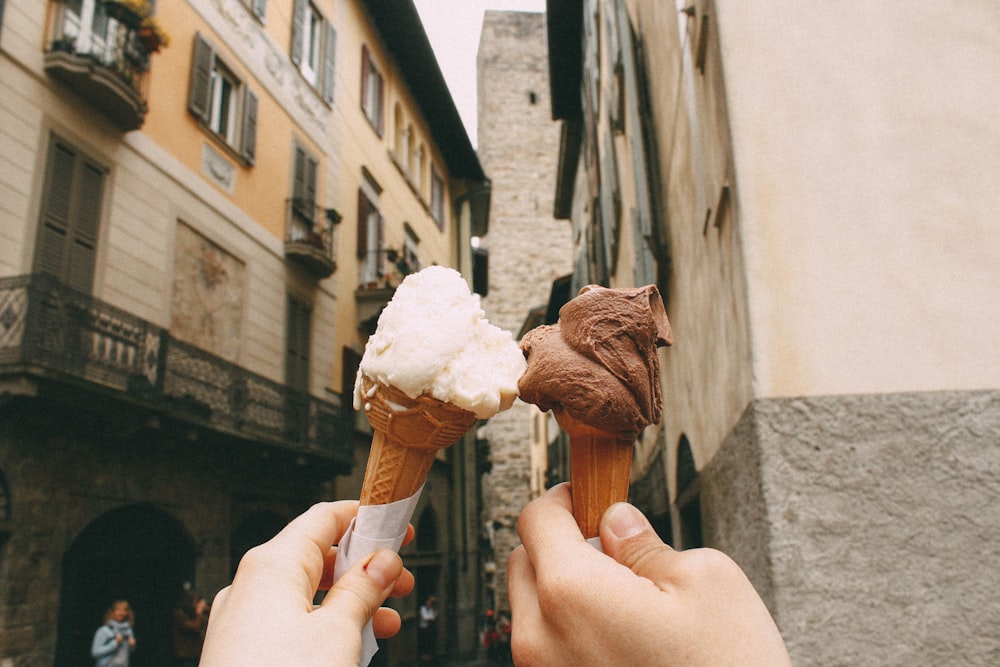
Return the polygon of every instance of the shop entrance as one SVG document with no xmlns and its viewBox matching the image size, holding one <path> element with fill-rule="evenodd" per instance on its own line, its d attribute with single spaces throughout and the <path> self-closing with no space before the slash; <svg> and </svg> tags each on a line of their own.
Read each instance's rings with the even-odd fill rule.
<svg viewBox="0 0 1000 667">
<path fill-rule="evenodd" d="M 92 522 L 68 548 L 63 558 L 56 654 L 56 665 L 63 667 L 91 667 L 90 646 L 95 630 L 101 625 L 105 612 L 115 600 L 126 599 L 134 609 L 137 646 L 130 663 L 135 667 L 150 667 L 172 664 L 171 631 L 172 611 L 184 584 L 194 579 L 195 551 L 191 540 L 177 521 L 164 511 L 149 506 L 135 505 L 112 510 Z"/>
</svg>

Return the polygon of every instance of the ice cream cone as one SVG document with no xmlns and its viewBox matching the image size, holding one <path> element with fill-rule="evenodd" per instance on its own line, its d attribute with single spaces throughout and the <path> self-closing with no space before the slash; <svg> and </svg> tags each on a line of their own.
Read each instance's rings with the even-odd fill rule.
<svg viewBox="0 0 1000 667">
<path fill-rule="evenodd" d="M 600 520 L 606 510 L 615 502 L 627 501 L 634 435 L 630 433 L 613 433 L 582 423 L 563 410 L 555 410 L 554 414 L 559 425 L 570 437 L 570 485 L 574 516 L 585 538 L 598 537 Z"/>
<path fill-rule="evenodd" d="M 429 396 L 420 396 L 415 399 L 390 386 L 382 385 L 363 375 L 361 389 L 366 415 L 374 431 L 372 443 L 360 497 L 361 505 L 381 505 L 408 498 L 417 492 L 425 481 L 438 450 L 456 442 L 477 422 L 477 416 L 471 412 Z"/>
</svg>

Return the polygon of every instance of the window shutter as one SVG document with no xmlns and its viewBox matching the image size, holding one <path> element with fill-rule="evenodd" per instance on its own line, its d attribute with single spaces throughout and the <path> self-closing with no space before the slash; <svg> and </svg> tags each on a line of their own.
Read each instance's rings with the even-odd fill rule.
<svg viewBox="0 0 1000 667">
<path fill-rule="evenodd" d="M 357 247 L 357 255 L 358 259 L 364 260 L 368 251 L 368 233 L 367 222 L 370 211 L 370 206 L 367 198 L 363 190 L 359 188 L 358 193 Z"/>
<path fill-rule="evenodd" d="M 326 102 L 333 104 L 334 77 L 335 57 L 336 32 L 332 24 L 327 23 L 326 28 L 325 59 L 323 73 L 323 96 Z"/>
<path fill-rule="evenodd" d="M 42 203 L 42 212 L 36 256 L 36 269 L 61 278 L 64 253 L 66 252 L 66 239 L 68 232 L 73 170 L 76 154 L 72 150 L 53 139 L 49 150 L 44 197 Z"/>
<path fill-rule="evenodd" d="M 305 189 L 305 197 L 308 203 L 308 215 L 311 221 L 315 213 L 316 191 L 316 177 L 318 166 L 318 161 L 310 156 L 306 156 L 305 165 L 304 183 Z"/>
<path fill-rule="evenodd" d="M 371 66 L 368 50 L 366 45 L 362 45 L 362 65 L 361 88 L 361 105 L 367 116 L 368 113 L 368 90 Z"/>
<path fill-rule="evenodd" d="M 247 87 L 245 90 L 245 96 L 243 112 L 242 133 L 242 156 L 252 165 L 255 161 L 258 103 L 258 97 Z"/>
<path fill-rule="evenodd" d="M 376 250 L 376 255 L 381 256 L 385 248 L 385 230 L 384 217 L 380 212 L 376 212 L 377 218 L 377 238 L 378 246 Z M 382 260 L 378 259 L 379 263 L 381 264 Z"/>
<path fill-rule="evenodd" d="M 252 5 L 252 12 L 257 18 L 263 22 L 266 18 L 266 0 L 253 0 Z"/>
<path fill-rule="evenodd" d="M 73 235 L 67 270 L 66 281 L 69 286 L 83 292 L 90 292 L 93 284 L 93 280 L 104 177 L 104 171 L 98 166 L 84 161 L 78 165 L 76 195 L 75 199 Z"/>
<path fill-rule="evenodd" d="M 308 0 L 295 0 L 294 6 L 292 28 L 291 60 L 296 67 L 300 66 L 302 62 L 302 56 L 305 25 L 305 16 L 307 9 L 307 4 Z"/>
<path fill-rule="evenodd" d="M 297 147 L 295 149 L 294 167 L 293 188 L 293 197 L 297 207 L 301 200 L 305 199 L 306 195 L 305 178 L 305 171 L 306 155 L 304 149 Z"/>
<path fill-rule="evenodd" d="M 384 84 L 380 75 L 376 77 L 378 87 L 376 91 L 376 104 L 375 113 L 377 117 L 376 122 L 377 133 L 379 137 L 383 137 L 384 131 Z"/>
<path fill-rule="evenodd" d="M 211 76 L 214 65 L 214 50 L 211 44 L 196 32 L 192 64 L 188 107 L 190 112 L 203 121 L 208 122 L 210 110 Z"/>
<path fill-rule="evenodd" d="M 289 297 L 288 303 L 286 374 L 286 384 L 291 388 L 303 391 L 308 391 L 309 367 L 309 347 L 310 309 L 306 304 Z"/>
</svg>

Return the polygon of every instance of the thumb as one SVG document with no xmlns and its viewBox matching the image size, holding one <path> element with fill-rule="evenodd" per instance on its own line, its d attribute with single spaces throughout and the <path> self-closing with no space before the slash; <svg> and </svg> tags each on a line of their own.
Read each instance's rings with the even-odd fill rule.
<svg viewBox="0 0 1000 667">
<path fill-rule="evenodd" d="M 623 502 L 612 505 L 605 513 L 600 526 L 601 543 L 605 553 L 637 574 L 656 582 L 660 582 L 667 578 L 677 554 L 673 549 L 658 537 L 646 517 L 633 505 Z"/>
<path fill-rule="evenodd" d="M 352 566 L 332 587 L 324 599 L 321 606 L 337 617 L 347 620 L 360 629 L 370 620 L 381 605 L 389 596 L 403 571 L 402 561 L 397 553 L 388 549 L 379 549 L 366 560 Z"/>
</svg>

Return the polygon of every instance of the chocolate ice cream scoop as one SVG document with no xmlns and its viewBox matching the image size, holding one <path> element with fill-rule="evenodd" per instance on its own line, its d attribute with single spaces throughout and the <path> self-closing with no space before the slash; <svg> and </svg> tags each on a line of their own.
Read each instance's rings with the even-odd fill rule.
<svg viewBox="0 0 1000 667">
<path fill-rule="evenodd" d="M 659 423 L 662 408 L 657 347 L 672 344 L 672 334 L 661 297 L 655 284 L 639 288 L 611 289 L 593 285 L 582 288 L 579 295 L 561 308 L 559 323 L 539 327 L 527 333 L 520 344 L 529 364 L 518 385 L 520 398 L 537 405 L 543 410 L 564 410 L 583 423 L 614 433 L 639 434 L 649 423 Z"/>
<path fill-rule="evenodd" d="M 612 503 L 627 499 L 632 449 L 635 438 L 649 423 L 659 423 L 662 409 L 657 348 L 672 344 L 672 334 L 660 294 L 654 285 L 628 289 L 611 289 L 593 285 L 582 288 L 578 296 L 560 308 L 560 322 L 531 330 L 520 343 L 527 360 L 527 369 L 518 382 L 520 397 L 544 410 L 552 410 L 560 426 L 569 434 L 571 489 L 574 515 L 585 537 L 596 537 L 601 516 Z"/>
</svg>

